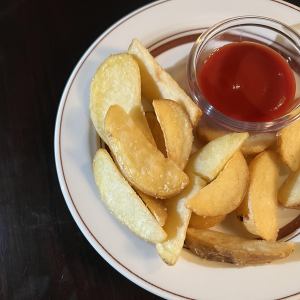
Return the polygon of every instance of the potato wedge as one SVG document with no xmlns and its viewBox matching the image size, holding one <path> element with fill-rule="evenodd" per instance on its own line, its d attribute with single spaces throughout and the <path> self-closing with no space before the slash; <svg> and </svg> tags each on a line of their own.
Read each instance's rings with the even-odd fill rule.
<svg viewBox="0 0 300 300">
<path fill-rule="evenodd" d="M 186 208 L 186 201 L 201 189 L 206 183 L 201 177 L 197 176 L 192 173 L 188 173 L 190 180 L 189 184 L 183 192 L 171 199 L 166 202 L 168 213 L 168 217 L 164 229 L 167 234 L 167 239 L 163 242 L 156 245 L 157 250 L 160 256 L 164 261 L 166 263 L 170 265 L 174 265 L 178 259 L 180 255 L 184 242 L 186 236 L 186 232 L 189 222 L 191 214 L 190 210 Z"/>
<path fill-rule="evenodd" d="M 96 152 L 93 164 L 93 168 L 95 180 L 101 195 L 101 199 L 110 211 L 117 219 L 128 227 L 134 233 L 147 241 L 154 243 L 162 242 L 167 237 L 164 231 L 146 207 L 143 202 L 124 178 L 105 149 L 101 149 Z"/>
<path fill-rule="evenodd" d="M 201 110 L 191 99 L 186 93 L 178 84 L 156 61 L 149 52 L 137 39 L 134 38 L 127 52 L 134 56 L 139 66 L 141 74 L 142 92 L 145 97 L 149 100 L 158 99 L 170 99 L 175 101 L 179 103 L 184 107 L 190 118 L 192 125 L 196 126 L 202 114 Z"/>
<path fill-rule="evenodd" d="M 211 182 L 191 198 L 187 202 L 187 207 L 193 211 L 196 215 L 211 217 L 226 215 L 236 209 L 240 205 L 247 190 L 249 178 L 249 170 L 244 156 L 238 150 L 228 162 L 215 180 Z"/>
<path fill-rule="evenodd" d="M 278 195 L 278 199 L 281 204 L 286 207 L 291 208 L 296 208 L 300 209 L 300 168 L 298 171 L 291 173 L 285 181 L 280 188 Z"/>
<path fill-rule="evenodd" d="M 160 151 L 150 143 L 136 125 L 130 116 L 118 105 L 112 105 L 108 111 L 105 120 L 105 129 L 108 140 L 108 144 L 121 171 L 125 177 L 134 187 L 148 195 L 159 198 L 167 198 L 178 194 L 188 184 L 189 180 L 188 176 L 171 160 L 164 157 Z"/>
<path fill-rule="evenodd" d="M 278 232 L 277 207 L 277 191 L 279 176 L 279 169 L 276 154 L 270 151 L 265 151 L 255 157 L 251 162 L 249 166 L 250 176 L 249 188 L 244 201 L 247 202 L 241 205 L 247 208 L 243 210 L 248 212 L 248 214 L 243 216 L 243 222 L 247 230 L 252 234 L 257 235 L 266 240 L 276 240 Z"/>
<path fill-rule="evenodd" d="M 193 159 L 193 164 L 194 172 L 202 177 L 206 180 L 211 181 L 215 178 L 235 152 L 239 150 L 245 140 L 248 138 L 249 134 L 247 133 L 232 133 L 215 139 L 204 146 Z"/>
<path fill-rule="evenodd" d="M 155 141 L 157 148 L 163 153 L 165 157 L 167 157 L 167 153 L 164 138 L 163 133 L 154 111 L 150 111 L 145 113 L 146 118 L 151 131 Z"/>
<path fill-rule="evenodd" d="M 205 230 L 189 228 L 187 234 L 185 243 L 190 250 L 195 254 L 203 258 L 210 260 L 229 263 L 242 266 L 249 265 L 270 263 L 271 262 L 278 259 L 282 259 L 290 255 L 294 250 L 294 244 L 292 243 L 257 240 L 250 240 L 227 234 L 210 230 Z"/>
<path fill-rule="evenodd" d="M 274 133 L 256 133 L 258 134 L 253 134 L 248 137 L 243 144 L 241 148 L 242 153 L 245 155 L 250 155 L 257 154 L 262 152 L 268 148 L 276 142 L 276 134 Z"/>
<path fill-rule="evenodd" d="M 138 65 L 131 55 L 124 53 L 122 54 L 112 55 L 103 62 L 97 70 L 91 83 L 90 90 L 90 112 L 92 121 L 97 132 L 101 138 L 107 143 L 107 138 L 104 129 L 104 121 L 107 111 L 111 105 L 117 104 L 121 106 L 126 112 L 131 114 L 131 116 L 142 131 L 151 143 L 155 144 L 143 112 L 141 104 L 141 84 L 140 73 Z"/>
<path fill-rule="evenodd" d="M 157 118 L 162 130 L 164 137 L 167 154 L 167 156 L 171 159 L 183 170 L 186 165 L 192 149 L 193 141 L 193 129 L 189 117 L 180 105 L 174 101 L 170 100 L 154 100 L 152 102 Z"/>
<path fill-rule="evenodd" d="M 188 227 L 190 228 L 201 229 L 207 229 L 212 227 L 220 223 L 224 220 L 226 216 L 224 215 L 212 217 L 202 216 L 197 215 L 194 213 L 192 213 Z"/>
<path fill-rule="evenodd" d="M 230 131 L 222 128 L 216 125 L 209 124 L 201 119 L 199 126 L 197 128 L 197 133 L 199 138 L 205 141 L 207 141 L 209 142 L 215 139 L 231 133 Z"/>
<path fill-rule="evenodd" d="M 280 130 L 278 134 L 278 151 L 282 159 L 288 166 L 294 172 L 298 170 L 300 166 L 300 120 L 297 120 L 288 126 Z"/>
<path fill-rule="evenodd" d="M 152 197 L 143 193 L 139 191 L 137 191 L 138 194 L 145 204 L 146 206 L 153 215 L 161 227 L 163 227 L 165 224 L 167 217 L 167 208 L 165 204 L 162 200 Z"/>
</svg>

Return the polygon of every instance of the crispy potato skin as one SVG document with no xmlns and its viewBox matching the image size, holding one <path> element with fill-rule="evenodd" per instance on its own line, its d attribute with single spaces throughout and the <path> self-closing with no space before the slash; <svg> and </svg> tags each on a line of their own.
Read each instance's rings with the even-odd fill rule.
<svg viewBox="0 0 300 300">
<path fill-rule="evenodd" d="M 290 255 L 294 250 L 294 244 L 282 242 L 275 242 L 259 240 L 250 240 L 227 234 L 210 230 L 207 230 L 188 228 L 185 244 L 193 253 L 205 259 L 221 262 L 231 263 L 240 266 L 269 263 L 275 260 L 284 258 Z"/>
<path fill-rule="evenodd" d="M 189 224 L 189 227 L 197 229 L 207 229 L 212 227 L 220 223 L 224 220 L 226 216 L 224 215 L 212 217 L 204 216 L 200 216 L 193 213 L 192 214 Z"/>
</svg>

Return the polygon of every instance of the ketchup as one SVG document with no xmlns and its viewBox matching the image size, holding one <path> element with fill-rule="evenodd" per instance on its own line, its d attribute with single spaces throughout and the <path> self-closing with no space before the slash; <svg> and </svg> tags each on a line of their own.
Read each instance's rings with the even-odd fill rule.
<svg viewBox="0 0 300 300">
<path fill-rule="evenodd" d="M 224 46 L 216 50 L 209 56 L 197 75 L 202 92 L 207 101 L 215 108 L 224 114 L 234 119 L 253 122 L 262 121 L 270 121 L 283 115 L 292 107 L 294 101 L 296 85 L 294 74 L 285 59 L 278 53 L 274 50 L 266 46 L 251 42 L 236 42 Z"/>
</svg>

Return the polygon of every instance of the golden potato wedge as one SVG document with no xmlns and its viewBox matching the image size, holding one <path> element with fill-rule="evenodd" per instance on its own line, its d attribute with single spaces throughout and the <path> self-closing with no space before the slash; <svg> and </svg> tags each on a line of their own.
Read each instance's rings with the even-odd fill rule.
<svg viewBox="0 0 300 300">
<path fill-rule="evenodd" d="M 202 177 L 206 180 L 210 181 L 214 179 L 223 168 L 227 162 L 233 155 L 233 154 L 239 150 L 245 140 L 248 138 L 249 134 L 247 133 L 232 133 L 215 139 L 204 146 L 197 154 L 193 159 L 193 164 L 194 172 Z"/>
<path fill-rule="evenodd" d="M 161 152 L 149 142 L 142 132 L 138 128 L 130 116 L 118 105 L 112 105 L 108 111 L 105 120 L 105 129 L 108 140 L 108 144 L 121 171 L 127 180 L 137 189 L 148 195 L 160 198 L 169 198 L 179 193 L 187 185 L 189 181 L 188 177 L 171 159 L 165 158 Z"/>
<path fill-rule="evenodd" d="M 107 138 L 104 129 L 104 120 L 107 112 L 110 106 L 116 104 L 120 105 L 126 112 L 131 114 L 131 116 L 150 142 L 154 144 L 154 141 L 143 112 L 141 104 L 141 84 L 140 73 L 138 65 L 131 55 L 124 53 L 110 56 L 103 62 L 97 70 L 91 83 L 90 90 L 90 112 L 92 121 L 97 132 L 102 139 L 107 143 Z"/>
<path fill-rule="evenodd" d="M 197 229 L 207 229 L 212 227 L 220 223 L 225 219 L 226 215 L 216 216 L 212 217 L 195 215 L 197 214 L 193 213 L 192 213 L 188 227 L 194 228 Z"/>
<path fill-rule="evenodd" d="M 213 125 L 210 123 L 205 122 L 201 120 L 199 125 L 197 128 L 197 133 L 199 138 L 205 141 L 209 141 L 208 142 L 225 135 L 231 133 L 230 131 L 222 128 L 216 125 Z"/>
<path fill-rule="evenodd" d="M 290 208 L 296 208 L 300 209 L 300 168 L 298 171 L 291 173 L 285 181 L 280 188 L 279 192 L 278 197 L 279 202 L 284 206 Z"/>
<path fill-rule="evenodd" d="M 190 228 L 187 231 L 186 239 L 185 243 L 190 250 L 195 254 L 203 258 L 210 260 L 229 263 L 242 266 L 269 263 L 275 260 L 285 258 L 293 252 L 295 247 L 293 243 L 279 242 L 256 240 L 250 240 L 232 235 L 210 230 L 206 230 Z"/>
<path fill-rule="evenodd" d="M 134 56 L 134 57 L 138 63 L 140 69 L 141 75 L 142 92 L 145 97 L 149 100 L 158 99 L 170 99 L 175 101 L 179 103 L 184 107 L 190 118 L 192 125 L 196 126 L 202 114 L 201 110 L 191 99 L 186 93 L 178 84 L 156 61 L 145 47 L 136 39 L 134 39 L 129 47 L 128 52 L 129 53 Z"/>
<path fill-rule="evenodd" d="M 152 102 L 157 118 L 162 130 L 164 137 L 167 154 L 167 156 L 171 159 L 183 170 L 186 165 L 192 149 L 193 141 L 193 129 L 189 117 L 179 104 L 174 101 L 170 100 L 154 100 Z"/>
<path fill-rule="evenodd" d="M 299 169 L 300 165 L 300 120 L 297 120 L 288 126 L 280 130 L 278 134 L 278 151 L 282 159 L 288 166 L 292 171 L 296 171 Z"/>
<path fill-rule="evenodd" d="M 216 179 L 203 188 L 195 195 L 187 201 L 187 207 L 193 211 L 196 215 L 211 217 L 226 215 L 236 209 L 240 205 L 247 190 L 249 178 L 249 172 L 247 164 L 244 157 L 240 151 L 237 151 L 232 157 L 225 166 Z"/>
<path fill-rule="evenodd" d="M 167 239 L 163 242 L 156 245 L 157 250 L 160 256 L 167 264 L 171 265 L 175 264 L 179 257 L 185 240 L 186 232 L 189 222 L 191 214 L 190 210 L 186 208 L 186 204 L 187 200 L 200 190 L 206 183 L 201 177 L 197 176 L 192 173 L 188 173 L 190 180 L 189 184 L 186 189 L 172 199 L 170 199 L 166 202 L 168 213 L 167 220 L 164 229 L 167 234 Z"/>
<path fill-rule="evenodd" d="M 150 111 L 145 113 L 146 118 L 151 131 L 155 141 L 157 148 L 163 153 L 165 157 L 167 157 L 167 153 L 164 138 L 163 133 L 154 111 Z"/>
<path fill-rule="evenodd" d="M 276 240 L 278 232 L 277 207 L 277 192 L 279 176 L 279 171 L 277 158 L 276 154 L 271 151 L 265 151 L 255 157 L 251 162 L 249 166 L 250 178 L 248 191 L 244 200 L 246 203 L 241 204 L 247 208 L 243 210 L 248 212 L 248 214 L 243 216 L 243 222 L 247 230 L 252 234 L 257 235 L 266 240 Z"/>
<path fill-rule="evenodd" d="M 167 217 L 167 208 L 165 204 L 162 200 L 152 197 L 143 193 L 139 191 L 137 191 L 138 194 L 145 204 L 149 210 L 153 215 L 161 227 L 163 227 L 165 224 Z"/>
<path fill-rule="evenodd" d="M 158 223 L 132 188 L 124 178 L 105 149 L 101 149 L 97 151 L 94 159 L 93 166 L 95 181 L 101 195 L 101 199 L 110 211 L 118 220 L 124 224 L 133 232 L 140 237 L 150 242 L 155 243 L 162 242 L 167 237 L 165 232 Z"/>
<path fill-rule="evenodd" d="M 242 153 L 245 155 L 251 155 L 260 153 L 268 148 L 276 142 L 276 134 L 274 133 L 256 133 L 258 134 L 253 134 L 248 137 L 243 144 L 241 148 Z"/>
</svg>

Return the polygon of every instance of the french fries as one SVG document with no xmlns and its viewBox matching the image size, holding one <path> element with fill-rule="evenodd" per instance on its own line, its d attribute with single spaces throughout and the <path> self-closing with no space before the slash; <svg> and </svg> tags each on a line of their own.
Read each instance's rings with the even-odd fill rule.
<svg viewBox="0 0 300 300">
<path fill-rule="evenodd" d="M 247 214 L 243 216 L 243 222 L 248 231 L 263 238 L 263 239 L 272 241 L 276 240 L 278 232 L 277 207 L 277 191 L 279 176 L 278 164 L 276 155 L 270 151 L 266 151 L 255 157 L 251 162 L 249 167 L 250 173 L 250 182 L 248 191 L 244 201 L 245 201 L 244 207 L 247 207 Z"/>
<path fill-rule="evenodd" d="M 278 199 L 281 204 L 286 207 L 291 208 L 296 208 L 300 209 L 300 168 L 298 171 L 291 173 L 281 187 L 279 191 Z"/>
<path fill-rule="evenodd" d="M 227 234 L 210 230 L 205 230 L 190 228 L 188 228 L 185 244 L 191 251 L 202 258 L 210 260 L 229 263 L 241 266 L 270 263 L 275 260 L 284 258 L 291 254 L 294 250 L 294 243 L 274 242 L 259 240 L 250 240 Z"/>
<path fill-rule="evenodd" d="M 215 139 L 204 146 L 193 159 L 193 164 L 194 172 L 202 177 L 206 180 L 211 181 L 215 178 L 235 152 L 239 150 L 245 140 L 248 138 L 249 134 L 247 133 L 232 133 Z"/>
<path fill-rule="evenodd" d="M 154 99 L 170 99 L 179 103 L 184 107 L 190 118 L 192 125 L 196 126 L 202 114 L 200 109 L 191 99 L 186 93 L 178 84 L 156 61 L 145 47 L 136 39 L 134 39 L 129 47 L 128 52 L 130 54 L 135 58 L 140 68 L 142 89 L 142 92 L 145 97 L 151 101 Z"/>
<path fill-rule="evenodd" d="M 177 102 L 169 100 L 153 100 L 153 105 L 157 118 L 162 130 L 164 137 L 165 144 L 168 157 L 172 160 L 183 170 L 186 165 L 191 152 L 194 137 L 193 136 L 193 130 L 192 125 L 187 114 L 183 109 Z"/>
<path fill-rule="evenodd" d="M 108 138 L 108 144 L 121 171 L 127 180 L 136 188 L 146 194 L 155 197 L 164 199 L 176 195 L 188 184 L 189 180 L 188 176 L 171 160 L 167 158 L 151 144 L 139 129 L 130 116 L 118 105 L 112 105 L 109 109 L 106 115 L 105 122 L 105 131 Z"/>
<path fill-rule="evenodd" d="M 300 128 L 300 120 L 298 120 L 293 123 L 279 131 L 278 136 L 278 150 L 283 162 L 285 162 L 290 169 L 295 172 L 300 166 L 300 140 L 299 136 Z"/>
<path fill-rule="evenodd" d="M 238 150 L 228 162 L 216 179 L 203 188 L 195 195 L 187 201 L 187 207 L 192 210 L 196 214 L 202 216 L 213 217 L 226 215 L 236 209 L 241 203 L 246 192 L 248 185 L 249 173 L 247 164 L 243 156 Z"/>
<path fill-rule="evenodd" d="M 90 104 L 91 118 L 96 130 L 111 152 L 109 154 L 104 148 L 97 151 L 93 164 L 94 177 L 103 202 L 116 218 L 138 236 L 156 245 L 157 252 L 164 262 L 172 266 L 177 262 L 184 244 L 193 252 L 203 258 L 240 265 L 261 264 L 288 256 L 294 249 L 294 244 L 275 242 L 278 230 L 277 209 L 277 201 L 289 208 L 300 208 L 300 121 L 296 122 L 280 131 L 278 137 L 273 133 L 234 133 L 215 125 L 205 124 L 206 119 L 197 125 L 202 112 L 166 71 L 162 69 L 144 46 L 137 40 L 133 40 L 127 53 L 113 55 L 106 59 L 98 69 L 91 83 Z M 241 218 L 246 229 L 265 240 L 251 240 L 207 229 L 222 222 L 227 215 L 233 211 Z M 279 173 L 278 156 L 295 172 L 290 174 L 277 193 Z M 146 105 L 151 111 L 145 112 L 141 99 L 141 93 L 153 104 Z M 276 138 L 278 142 L 278 154 L 265 150 L 270 147 L 274 150 Z M 202 140 L 194 139 L 195 132 Z M 259 153 L 253 160 L 251 155 Z"/>
<path fill-rule="evenodd" d="M 105 149 L 101 149 L 96 152 L 93 164 L 94 177 L 103 201 L 107 207 L 118 220 L 123 223 L 138 236 L 150 242 L 155 243 L 161 242 L 166 239 L 167 235 L 152 215 L 145 206 L 142 201 L 121 174 L 108 153 Z"/>
<path fill-rule="evenodd" d="M 107 112 L 110 106 L 116 104 L 120 105 L 128 114 L 129 112 L 134 120 L 151 143 L 155 145 L 152 135 L 145 118 L 141 103 L 141 82 L 139 69 L 138 65 L 131 55 L 124 53 L 110 56 L 103 62 L 96 72 L 92 81 L 90 89 L 90 111 L 91 119 L 97 132 L 105 143 L 109 143 L 104 129 L 104 120 Z"/>
</svg>

